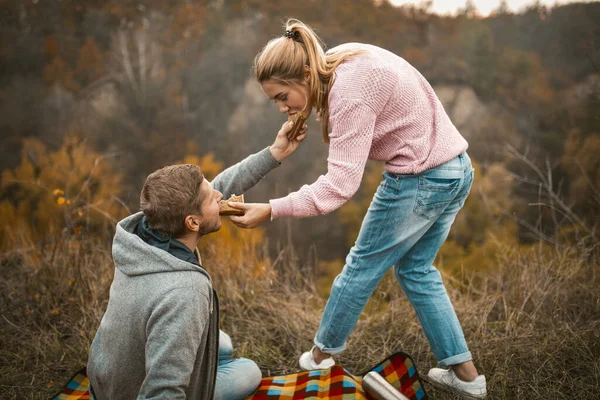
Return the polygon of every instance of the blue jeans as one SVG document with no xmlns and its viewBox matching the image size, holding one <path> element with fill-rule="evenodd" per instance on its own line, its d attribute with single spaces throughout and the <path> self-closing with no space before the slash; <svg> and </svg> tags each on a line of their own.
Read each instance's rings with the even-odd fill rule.
<svg viewBox="0 0 600 400">
<path fill-rule="evenodd" d="M 252 394 L 260 384 L 262 376 L 261 372 L 257 365 L 253 361 L 244 358 L 232 359 L 233 349 L 231 338 L 224 332 L 220 330 L 219 343 L 219 361 L 217 373 L 214 400 L 240 400 L 245 398 Z"/>
<path fill-rule="evenodd" d="M 473 169 L 468 155 L 464 153 L 446 163 L 417 175 L 404 175 L 385 172 L 364 219 L 356 242 L 348 254 L 343 270 L 335 279 L 314 342 L 317 347 L 326 353 L 339 354 L 345 349 L 347 339 L 372 293 L 386 272 L 393 266 L 395 275 L 408 299 L 414 308 L 434 355 L 442 367 L 472 360 L 462 329 L 444 286 L 439 272 L 432 264 L 439 249 L 446 239 L 456 215 L 463 206 L 472 185 Z"/>
</svg>

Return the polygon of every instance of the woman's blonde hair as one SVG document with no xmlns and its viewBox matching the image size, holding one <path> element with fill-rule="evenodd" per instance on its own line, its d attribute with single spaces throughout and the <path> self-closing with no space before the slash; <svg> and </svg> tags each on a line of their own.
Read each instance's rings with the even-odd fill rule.
<svg viewBox="0 0 600 400">
<path fill-rule="evenodd" d="M 277 80 L 289 85 L 291 83 L 302 83 L 308 72 L 309 96 L 316 111 L 320 117 L 322 129 L 323 140 L 328 144 L 329 116 L 328 95 L 334 80 L 334 72 L 338 65 L 348 58 L 358 54 L 361 50 L 347 50 L 325 53 L 323 49 L 324 43 L 309 26 L 296 19 L 289 19 L 285 24 L 285 32 L 283 36 L 270 40 L 256 56 L 254 62 L 254 70 L 256 78 L 260 83 L 270 80 Z"/>
</svg>

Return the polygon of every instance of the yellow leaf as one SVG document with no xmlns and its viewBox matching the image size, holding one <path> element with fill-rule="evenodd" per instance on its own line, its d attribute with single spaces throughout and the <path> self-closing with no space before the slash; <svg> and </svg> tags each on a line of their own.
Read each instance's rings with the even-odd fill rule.
<svg viewBox="0 0 600 400">
<path fill-rule="evenodd" d="M 55 316 L 59 315 L 60 313 L 59 309 L 57 308 L 52 309 L 49 313 L 50 315 Z"/>
<path fill-rule="evenodd" d="M 57 198 L 57 204 L 62 205 L 65 203 L 65 198 L 61 196 Z"/>
</svg>

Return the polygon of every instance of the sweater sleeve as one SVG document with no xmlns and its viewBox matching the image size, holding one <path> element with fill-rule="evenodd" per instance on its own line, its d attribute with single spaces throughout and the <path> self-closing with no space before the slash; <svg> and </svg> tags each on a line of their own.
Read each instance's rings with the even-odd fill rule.
<svg viewBox="0 0 600 400">
<path fill-rule="evenodd" d="M 365 71 L 359 70 L 348 76 L 338 76 L 336 84 L 339 88 L 337 92 L 330 95 L 330 123 L 332 127 L 330 138 L 327 173 L 319 177 L 315 183 L 304 186 L 299 190 L 279 199 L 274 199 L 270 201 L 272 211 L 271 218 L 275 219 L 288 216 L 298 218 L 327 214 L 340 207 L 355 194 L 360 185 L 373 140 L 376 119 L 397 85 L 383 69 L 371 69 Z"/>
<path fill-rule="evenodd" d="M 370 108 L 360 100 L 349 100 L 331 114 L 330 118 L 333 128 L 330 138 L 327 173 L 319 177 L 316 182 L 311 185 L 305 185 L 299 190 L 283 198 L 271 200 L 272 214 L 272 219 L 288 216 L 300 218 L 330 213 L 341 206 L 356 193 L 360 185 L 372 141 L 376 116 Z"/>
<path fill-rule="evenodd" d="M 154 310 L 147 323 L 146 330 L 147 338 L 145 352 L 146 375 L 138 396 L 138 400 L 154 398 L 185 399 L 187 389 L 196 360 L 203 334 L 209 323 L 209 299 L 197 290 L 190 288 L 178 288 L 167 292 L 164 297 Z"/>
</svg>

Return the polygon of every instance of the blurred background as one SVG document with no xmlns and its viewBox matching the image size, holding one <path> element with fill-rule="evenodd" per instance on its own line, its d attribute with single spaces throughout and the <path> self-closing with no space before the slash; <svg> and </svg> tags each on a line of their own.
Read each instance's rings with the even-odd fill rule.
<svg viewBox="0 0 600 400">
<path fill-rule="evenodd" d="M 179 0 L 0 0 L 0 264 L 3 318 L 9 322 L 5 329 L 1 358 L 11 359 L 0 383 L 5 390 L 19 376 L 29 383 L 30 375 L 22 369 L 31 362 L 41 366 L 27 391 L 43 386 L 46 394 L 57 387 L 56 379 L 82 363 L 106 303 L 111 278 L 110 243 L 116 222 L 139 208 L 139 192 L 148 173 L 172 163 L 197 163 L 208 177 L 271 144 L 285 118 L 265 96 L 251 75 L 253 57 L 269 39 L 282 35 L 285 18 L 294 17 L 314 27 L 329 48 L 352 41 L 376 44 L 404 57 L 429 80 L 457 128 L 466 137 L 477 174 L 472 193 L 435 263 L 464 298 L 465 310 L 478 301 L 489 300 L 465 331 L 494 333 L 514 342 L 512 325 L 521 322 L 538 332 L 532 313 L 555 319 L 558 305 L 564 306 L 564 326 L 583 324 L 581 351 L 598 355 L 589 370 L 591 390 L 599 387 L 598 345 L 589 347 L 588 334 L 598 327 L 600 300 L 597 289 L 600 200 L 600 2 L 563 3 L 503 1 L 411 2 L 376 0 L 337 1 Z M 240 306 L 239 294 L 248 291 L 248 280 L 264 287 L 263 296 L 282 296 L 282 307 L 293 305 L 293 291 L 309 291 L 317 307 L 323 307 L 332 279 L 340 271 L 383 171 L 382 165 L 369 162 L 359 192 L 345 206 L 330 215 L 301 220 L 279 220 L 252 231 L 241 231 L 226 222 L 221 232 L 200 241 L 216 279 L 240 290 L 224 298 L 225 310 L 250 309 L 249 303 Z M 311 118 L 308 137 L 299 150 L 246 194 L 246 202 L 264 202 L 282 196 L 316 180 L 326 169 L 327 145 L 322 142 L 319 124 Z M 307 326 L 299 326 L 291 348 L 281 348 L 282 342 L 244 342 L 243 317 L 224 320 L 235 340 L 243 340 L 243 354 L 262 360 L 276 371 L 286 371 L 317 325 L 319 313 L 307 311 Z M 375 310 L 409 306 L 396 304 L 395 286 L 384 282 Z M 411 337 L 420 360 L 431 361 L 416 327 Z M 349 365 L 364 366 L 382 357 L 349 353 Z M 11 351 L 26 336 L 36 351 Z M 499 384 L 511 399 L 515 393 L 507 382 Z M 489 319 L 505 324 L 498 334 Z M 273 281 L 284 282 L 288 289 L 273 289 Z M 17 389 L 10 389 L 8 397 L 21 398 Z M 484 339 L 475 347 L 492 348 Z M 57 366 L 67 356 L 74 362 Z M 455 297 L 460 315 L 461 297 Z"/>
</svg>

